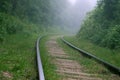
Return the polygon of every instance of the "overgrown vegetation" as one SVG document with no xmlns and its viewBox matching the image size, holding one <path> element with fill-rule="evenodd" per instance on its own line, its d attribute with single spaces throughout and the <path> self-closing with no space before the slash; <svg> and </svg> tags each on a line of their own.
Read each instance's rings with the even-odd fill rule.
<svg viewBox="0 0 120 80">
<path fill-rule="evenodd" d="M 60 80 L 60 76 L 56 73 L 55 68 L 56 70 L 56 66 L 54 65 L 53 65 L 52 61 L 52 57 L 50 56 L 48 51 L 47 50 L 46 46 L 46 42 L 49 38 L 48 35 L 47 37 L 43 37 L 43 38 L 40 42 L 40 47 L 41 57 L 43 65 L 45 76 L 45 80 Z"/>
<path fill-rule="evenodd" d="M 0 80 L 37 80 L 37 76 L 36 63 L 36 55 L 34 47 L 35 47 L 35 43 L 37 36 L 38 35 L 30 36 L 26 35 L 22 33 L 21 34 L 17 34 L 9 36 L 5 36 L 7 37 L 5 41 L 3 42 L 5 43 L 0 44 Z"/>
<path fill-rule="evenodd" d="M 120 0 L 98 0 L 98 3 L 96 9 L 89 13 L 86 18 L 84 22 L 81 26 L 82 27 L 78 33 L 77 36 L 79 38 L 83 38 L 89 40 L 94 43 L 100 46 L 102 46 L 112 49 L 120 49 Z"/>
<path fill-rule="evenodd" d="M 61 24 L 59 23 L 55 23 L 52 21 L 58 20 L 60 19 L 59 14 L 59 13 L 65 6 L 65 2 L 66 1 L 62 0 L 58 2 L 57 0 L 48 1 L 50 0 L 33 0 L 35 1 L 31 0 L 4 0 L 0 1 L 0 42 L 3 42 L 5 38 L 5 35 L 9 35 L 19 33 L 17 32 L 22 32 L 24 29 L 24 33 L 25 32 L 31 33 L 32 32 L 28 30 L 32 27 L 31 26 L 29 27 L 28 25 L 30 24 L 35 25 L 40 28 L 38 30 L 38 32 L 45 32 L 47 28 L 51 29 L 53 25 L 54 26 L 56 27 L 57 24 Z M 59 8 L 61 5 L 59 4 L 62 4 L 63 7 L 59 9 L 56 8 Z M 27 31 L 25 31 L 26 30 L 26 26 L 27 27 Z M 33 27 L 32 29 L 34 30 Z M 58 15 L 56 15 L 57 13 Z"/>
<path fill-rule="evenodd" d="M 99 58 L 100 58 L 107 62 L 112 64 L 113 65 L 118 66 L 116 67 L 120 67 L 119 60 L 120 53 L 119 55 L 120 50 L 113 50 L 106 48 L 101 47 L 92 43 L 88 40 L 82 39 L 78 39 L 75 37 L 65 37 L 66 41 L 67 40 L 79 48 L 84 50 L 98 57 Z"/>
<path fill-rule="evenodd" d="M 81 68 L 82 71 L 86 73 L 95 74 L 95 76 L 103 79 L 104 80 L 116 80 L 120 79 L 119 76 L 113 74 L 103 66 L 95 61 L 89 58 L 87 58 L 81 54 L 79 54 L 81 53 L 77 51 L 68 46 L 69 45 L 64 44 L 64 42 L 62 42 L 59 38 L 57 42 L 59 43 L 59 44 L 64 50 L 69 56 L 70 54 L 70 56 L 72 60 L 76 60 L 82 67 Z M 98 46 L 94 46 L 94 45 L 86 41 L 79 43 L 78 39 L 77 41 L 75 37 L 65 37 L 66 41 L 67 40 L 78 47 L 83 48 L 81 49 L 87 50 L 91 52 L 93 51 L 90 46 L 92 45 L 92 49 L 94 47 L 96 47 L 96 53 L 98 49 L 98 54 L 100 49 L 99 50 Z M 107 55 L 107 57 L 111 58 L 110 57 L 110 56 Z M 104 51 L 103 52 L 106 50 L 104 49 L 103 48 Z M 106 51 L 107 53 L 107 50 Z"/>
<path fill-rule="evenodd" d="M 58 3 L 63 3 L 64 0 L 59 1 L 59 2 L 56 0 L 49 1 L 51 0 L 1 0 L 0 3 L 0 80 L 36 80 L 38 79 L 37 75 L 36 60 L 36 55 L 34 47 L 35 47 L 35 44 L 37 37 L 43 35 L 41 34 L 54 33 L 58 33 L 61 28 L 56 27 L 57 23 L 55 24 L 52 22 L 56 19 L 60 18 L 55 16 L 54 14 L 54 10 L 55 12 L 59 6 L 60 7 L 62 5 L 58 5 Z M 47 77 L 55 80 L 55 76 L 51 77 L 52 75 L 46 73 Z M 58 13 L 62 10 L 62 7 L 61 10 L 59 8 Z M 43 64 L 46 65 L 46 63 Z M 65 6 L 64 3 L 63 5 Z M 56 5 L 57 7 L 55 7 Z"/>
<path fill-rule="evenodd" d="M 18 33 L 18 32 L 22 31 L 22 30 L 24 26 L 24 24 L 18 19 L 14 17 L 7 14 L 1 13 L 0 14 L 0 42 L 4 41 L 4 38 L 7 37 L 5 36 L 9 34 L 9 35 Z"/>
<path fill-rule="evenodd" d="M 35 1 L 31 0 L 16 0 L 18 1 L 14 0 L 3 0 L 1 1 L 0 2 L 0 6 L 1 4 L 0 11 L 0 12 L 4 12 L 4 13 L 12 15 L 16 17 L 18 17 L 23 20 L 25 19 L 26 21 L 26 19 L 30 21 L 31 22 L 36 23 L 49 25 L 45 23 L 50 23 L 50 16 L 51 16 L 50 12 L 51 6 L 49 0 L 33 0 Z"/>
</svg>

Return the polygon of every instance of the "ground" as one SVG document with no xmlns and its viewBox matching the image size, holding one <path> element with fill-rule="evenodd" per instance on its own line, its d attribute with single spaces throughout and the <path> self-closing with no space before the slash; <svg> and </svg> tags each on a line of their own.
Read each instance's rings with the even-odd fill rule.
<svg viewBox="0 0 120 80">
<path fill-rule="evenodd" d="M 57 36 L 53 37 L 55 36 L 51 37 L 46 43 L 46 46 L 50 56 L 53 57 L 52 63 L 56 66 L 56 70 L 57 74 L 61 76 L 61 80 L 101 80 L 103 79 L 99 78 L 95 76 L 97 75 L 93 74 L 84 73 L 82 69 L 83 69 L 82 67 L 77 61 L 70 59 L 70 56 L 68 54 L 64 52 L 64 50 L 60 47 L 59 46 L 56 40 L 57 38 Z"/>
</svg>

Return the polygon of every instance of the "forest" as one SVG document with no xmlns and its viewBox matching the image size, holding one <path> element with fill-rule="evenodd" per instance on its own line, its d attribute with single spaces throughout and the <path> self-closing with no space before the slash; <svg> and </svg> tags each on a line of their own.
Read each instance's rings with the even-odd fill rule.
<svg viewBox="0 0 120 80">
<path fill-rule="evenodd" d="M 36 61 L 35 48 L 35 43 L 37 39 L 39 36 L 47 34 L 51 32 L 53 33 L 55 32 L 59 32 L 58 29 L 57 25 L 61 23 L 60 22 L 56 23 L 52 22 L 57 20 L 61 21 L 61 17 L 56 15 L 60 15 L 61 10 L 65 7 L 66 7 L 65 2 L 64 0 L 57 1 L 57 0 L 15 0 L 0 0 L 0 80 L 16 80 L 20 79 L 21 80 L 38 80 Z M 52 76 L 53 74 L 49 73 L 51 74 L 47 74 L 46 76 Z M 59 8 L 61 5 L 61 3 L 63 8 Z M 51 69 L 46 69 L 48 70 L 52 72 Z M 50 65 L 49 68 L 51 68 Z"/>
<path fill-rule="evenodd" d="M 62 0 L 58 2 L 55 0 L 50 1 L 40 0 L 16 0 L 3 0 L 1 1 L 0 2 L 0 42 L 4 41 L 5 36 L 10 34 L 14 34 L 18 32 L 25 31 L 26 27 L 29 23 L 32 24 L 39 25 L 39 27 L 41 26 L 45 26 L 40 29 L 45 28 L 52 26 L 65 26 L 64 20 L 61 19 L 61 15 L 62 16 L 60 13 L 63 9 L 67 7 L 67 2 L 66 2 L 63 0 Z M 77 34 L 78 37 L 82 37 L 83 38 L 88 39 L 92 42 L 98 45 L 110 48 L 111 49 L 113 49 L 120 48 L 120 21 L 119 23 L 120 19 L 120 1 L 118 0 L 115 1 L 111 0 L 98 0 L 97 6 L 93 11 L 89 12 L 81 25 L 82 28 L 81 28 Z M 60 8 L 60 7 L 62 3 L 62 8 Z M 57 22 L 54 22 L 55 21 Z"/>
<path fill-rule="evenodd" d="M 1 0 L 0 3 L 0 42 L 4 41 L 6 35 L 13 34 L 15 34 L 19 32 L 26 32 L 30 30 L 24 31 L 29 28 L 31 28 L 28 26 L 32 25 L 36 25 L 37 27 L 33 26 L 35 27 L 33 29 L 37 28 L 44 29 L 42 28 L 47 29 L 48 27 L 55 26 L 61 23 L 61 22 L 54 23 L 53 21 L 61 20 L 60 15 L 60 11 L 61 13 L 62 9 L 66 7 L 66 2 L 63 0 L 59 1 L 59 2 L 55 0 L 50 1 L 48 0 L 33 0 L 35 1 L 31 0 Z M 62 8 L 60 8 L 60 7 L 62 3 Z M 43 32 L 43 30 L 39 30 L 42 32 Z M 60 9 L 57 9 L 58 8 Z"/>
<path fill-rule="evenodd" d="M 119 49 L 120 47 L 120 0 L 98 0 L 97 6 L 94 11 L 89 12 L 84 21 L 81 25 L 81 28 L 77 34 L 78 39 L 79 38 L 83 38 L 91 41 L 91 42 L 96 44 L 97 45 L 105 47 L 112 49 Z"/>
<path fill-rule="evenodd" d="M 120 67 L 120 53 L 120 0 L 97 0 L 97 4 L 94 8 L 90 6 L 90 1 L 91 1 L 91 3 L 95 1 L 91 0 L 74 0 L 77 2 L 71 3 L 69 2 L 73 0 L 0 0 L 0 80 L 38 80 L 38 72 L 37 68 L 36 57 L 35 46 L 37 38 L 39 37 L 47 34 L 47 35 L 42 41 L 41 39 L 40 49 L 42 58 L 43 66 L 45 73 L 46 80 L 61 80 L 57 74 L 56 67 L 55 65 L 51 64 L 54 58 L 50 56 L 49 53 L 52 52 L 47 50 L 48 46 L 47 41 L 52 43 L 49 47 L 54 50 L 58 51 L 58 53 L 64 53 L 62 52 L 68 53 L 68 55 L 72 57 L 69 57 L 65 55 L 67 54 L 62 54 L 66 57 L 62 57 L 60 56 L 55 58 L 66 59 L 76 61 L 80 64 L 80 70 L 82 66 L 83 67 L 84 67 L 82 71 L 87 71 L 82 73 L 84 74 L 88 74 L 93 72 L 93 74 L 98 74 L 94 76 L 98 77 L 102 76 L 101 77 L 106 79 L 107 80 L 114 80 L 111 78 L 115 78 L 116 80 L 120 79 L 120 78 L 117 79 L 116 75 L 113 75 L 110 71 L 100 64 L 91 59 L 82 56 L 84 55 L 80 55 L 79 52 L 72 49 L 63 43 L 60 39 L 61 35 L 66 37 L 62 37 L 80 48 L 86 51 L 91 53 L 99 58 L 100 58 L 118 67 Z M 72 70 L 70 66 L 68 70 Z M 97 65 L 95 66 L 93 68 L 93 65 Z M 64 63 L 64 60 L 63 62 L 60 63 Z M 66 61 L 65 66 L 67 63 Z M 72 69 L 75 71 L 77 70 Z M 63 70 L 63 68 L 60 69 Z M 65 74 L 64 77 L 66 77 Z"/>
</svg>

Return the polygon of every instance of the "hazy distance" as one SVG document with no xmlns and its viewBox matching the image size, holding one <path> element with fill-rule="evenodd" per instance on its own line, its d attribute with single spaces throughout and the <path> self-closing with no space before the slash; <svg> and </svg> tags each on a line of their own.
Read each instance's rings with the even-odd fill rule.
<svg viewBox="0 0 120 80">
<path fill-rule="evenodd" d="M 65 5 L 68 6 L 64 9 L 63 10 L 60 14 L 62 15 L 60 15 L 61 17 L 61 21 L 62 19 L 61 24 L 64 24 L 64 29 L 65 29 L 72 32 L 76 32 L 80 29 L 80 25 L 84 19 L 86 15 L 86 13 L 87 13 L 94 9 L 97 3 L 97 0 L 67 0 L 68 4 Z"/>
</svg>

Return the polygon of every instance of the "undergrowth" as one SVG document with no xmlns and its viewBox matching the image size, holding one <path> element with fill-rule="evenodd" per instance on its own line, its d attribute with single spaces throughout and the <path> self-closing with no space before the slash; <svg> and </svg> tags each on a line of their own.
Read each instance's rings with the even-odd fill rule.
<svg viewBox="0 0 120 80">
<path fill-rule="evenodd" d="M 37 35 L 32 36 L 34 35 L 29 36 L 24 34 L 14 34 L 16 35 L 7 36 L 7 39 L 3 42 L 5 43 L 0 44 L 0 80 L 37 80 L 37 75 L 36 64 L 35 60 L 36 61 L 35 44 L 35 43 L 37 36 Z"/>
<path fill-rule="evenodd" d="M 104 80 L 116 80 L 120 79 L 119 76 L 117 76 L 113 74 L 110 74 L 112 73 L 103 66 L 92 59 L 84 57 L 82 54 L 79 54 L 81 53 L 71 48 L 67 45 L 63 43 L 59 38 L 57 41 L 62 48 L 63 48 L 66 53 L 69 53 L 67 54 L 71 56 L 71 59 L 76 60 L 82 67 L 82 71 L 86 73 L 95 74 L 97 78 L 98 77 L 99 77 L 103 79 Z M 73 41 L 73 38 L 67 38 L 69 37 L 66 38 L 65 36 L 65 39 L 71 42 L 72 39 L 72 43 L 75 42 L 73 43 L 78 43 L 75 41 Z"/>
<path fill-rule="evenodd" d="M 107 48 L 101 47 L 98 46 L 94 44 L 87 40 L 82 39 L 78 39 L 75 37 L 65 37 L 66 41 L 67 40 L 76 46 L 94 55 L 106 61 L 107 62 L 108 62 L 118 67 L 120 67 L 119 59 L 120 61 L 119 57 L 120 59 L 119 55 L 120 56 L 119 52 L 120 54 L 120 50 L 119 49 L 113 50 Z"/>
<path fill-rule="evenodd" d="M 40 44 L 40 49 L 41 57 L 43 65 L 44 73 L 45 73 L 45 77 L 46 79 L 44 80 L 59 80 L 60 76 L 57 75 L 55 71 L 56 67 L 52 62 L 52 57 L 50 56 L 48 51 L 47 50 L 46 44 L 47 46 L 46 42 L 48 41 L 49 37 L 47 36 L 48 37 L 43 37 L 43 39 L 41 39 Z"/>
</svg>

